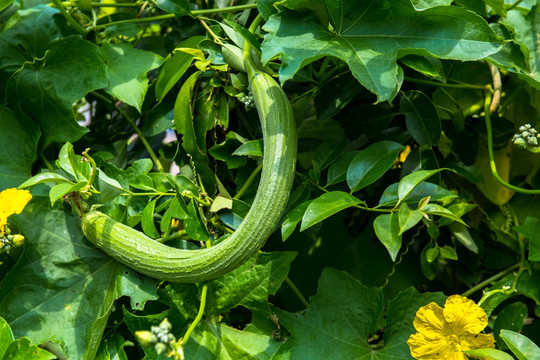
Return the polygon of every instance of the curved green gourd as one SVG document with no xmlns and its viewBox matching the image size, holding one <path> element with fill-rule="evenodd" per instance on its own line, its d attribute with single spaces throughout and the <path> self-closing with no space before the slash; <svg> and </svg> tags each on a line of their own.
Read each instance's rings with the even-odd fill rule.
<svg viewBox="0 0 540 360">
<path fill-rule="evenodd" d="M 297 143 L 296 127 L 291 106 L 285 93 L 272 77 L 256 68 L 249 53 L 249 45 L 245 45 L 244 54 L 251 92 L 259 115 L 263 132 L 264 150 L 263 167 L 258 190 L 250 210 L 234 233 L 222 242 L 209 248 L 194 250 L 185 250 L 173 248 L 157 242 L 138 231 L 114 220 L 100 212 L 92 211 L 82 216 L 82 230 L 89 241 L 115 259 L 133 269 L 154 278 L 176 282 L 199 282 L 218 277 L 238 267 L 255 254 L 264 244 L 278 224 L 286 205 L 293 182 L 295 170 Z"/>
</svg>

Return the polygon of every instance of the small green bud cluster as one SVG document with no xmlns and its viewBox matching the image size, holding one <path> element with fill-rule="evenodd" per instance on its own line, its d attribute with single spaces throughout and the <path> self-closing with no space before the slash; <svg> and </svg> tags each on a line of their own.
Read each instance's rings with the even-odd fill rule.
<svg viewBox="0 0 540 360">
<path fill-rule="evenodd" d="M 12 247 L 19 247 L 23 245 L 25 240 L 24 236 L 23 236 L 19 234 L 13 235 L 8 234 L 4 236 L 0 235 L 0 253 L 9 251 Z"/>
<path fill-rule="evenodd" d="M 153 346 L 158 354 L 160 354 L 168 350 L 176 340 L 175 336 L 171 332 L 172 326 L 170 322 L 166 318 L 157 326 L 151 326 L 151 331 L 137 331 L 135 334 L 138 339 L 142 345 L 148 347 Z"/>
<path fill-rule="evenodd" d="M 250 109 L 255 107 L 254 101 L 253 100 L 253 96 L 250 94 L 246 95 L 246 94 L 242 92 L 238 94 L 237 97 L 242 104 L 244 105 L 246 109 Z"/>
<path fill-rule="evenodd" d="M 526 149 L 532 152 L 539 152 L 540 149 L 537 149 L 539 145 L 539 141 L 540 135 L 536 129 L 529 124 L 525 124 L 519 128 L 520 134 L 515 134 L 512 140 L 515 145 L 522 148 Z"/>
</svg>

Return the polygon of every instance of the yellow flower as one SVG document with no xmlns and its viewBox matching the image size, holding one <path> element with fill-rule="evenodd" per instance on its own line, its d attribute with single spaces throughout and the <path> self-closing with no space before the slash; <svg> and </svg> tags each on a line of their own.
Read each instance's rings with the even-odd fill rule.
<svg viewBox="0 0 540 360">
<path fill-rule="evenodd" d="M 11 215 L 16 214 L 20 214 L 26 205 L 30 200 L 32 196 L 29 191 L 25 190 L 19 190 L 14 188 L 10 188 L 0 192 L 0 235 L 3 235 L 7 224 L 7 218 Z"/>
<path fill-rule="evenodd" d="M 488 319 L 484 310 L 477 305 L 473 301 L 459 295 L 452 295 L 446 300 L 444 309 L 433 302 L 420 308 L 416 314 L 413 324 L 418 333 L 411 335 L 407 343 L 414 358 L 420 360 L 467 360 L 468 356 L 463 351 L 475 349 L 494 347 L 494 340 L 492 336 L 479 333 L 488 325 Z"/>
</svg>

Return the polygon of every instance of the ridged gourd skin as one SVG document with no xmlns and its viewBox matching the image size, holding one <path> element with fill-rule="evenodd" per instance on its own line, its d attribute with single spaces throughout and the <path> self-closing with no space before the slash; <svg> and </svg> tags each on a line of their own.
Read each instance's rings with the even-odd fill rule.
<svg viewBox="0 0 540 360">
<path fill-rule="evenodd" d="M 218 277 L 240 266 L 256 253 L 264 244 L 278 225 L 287 203 L 294 179 L 297 147 L 296 127 L 291 106 L 286 95 L 274 79 L 266 73 L 250 68 L 248 74 L 251 91 L 259 116 L 263 130 L 264 152 L 261 178 L 255 198 L 249 211 L 236 231 L 222 242 L 209 248 L 194 250 L 186 250 L 169 247 L 150 238 L 138 231 L 114 220 L 100 212 L 94 210 L 82 216 L 82 230 L 88 240 L 93 244 L 118 261 L 139 272 L 154 278 L 173 282 L 190 283 L 204 281 Z"/>
</svg>

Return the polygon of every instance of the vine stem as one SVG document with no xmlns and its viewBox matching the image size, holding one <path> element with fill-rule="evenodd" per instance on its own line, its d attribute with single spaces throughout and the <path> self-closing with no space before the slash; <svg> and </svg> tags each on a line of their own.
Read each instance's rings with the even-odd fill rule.
<svg viewBox="0 0 540 360">
<path fill-rule="evenodd" d="M 176 18 L 176 14 L 167 14 L 163 15 L 133 19 L 129 19 L 111 22 L 109 23 L 96 26 L 94 29 L 100 29 L 105 28 L 116 25 L 130 23 L 140 23 L 156 21 L 171 19 Z M 189 13 L 194 16 L 202 15 L 206 15 L 220 13 L 235 12 L 250 9 L 256 8 L 258 4 L 248 4 L 244 5 L 240 5 L 221 8 L 211 9 L 193 10 Z"/>
<path fill-rule="evenodd" d="M 142 5 L 139 3 L 108 3 L 92 2 L 91 5 L 93 7 L 139 7 Z"/>
<path fill-rule="evenodd" d="M 493 144 L 493 139 L 492 126 L 490 116 L 490 112 L 491 102 L 492 96 L 490 92 L 486 92 L 484 104 L 484 114 L 487 133 L 488 151 L 491 172 L 495 179 L 503 186 L 509 189 L 519 193 L 530 195 L 535 195 L 540 194 L 540 189 L 533 189 L 535 190 L 526 189 L 512 185 L 502 179 L 498 173 L 494 157 Z"/>
<path fill-rule="evenodd" d="M 240 189 L 233 198 L 234 199 L 240 199 L 251 185 L 259 173 L 261 172 L 262 168 L 262 161 L 252 173 Z"/>
<path fill-rule="evenodd" d="M 101 99 L 114 106 L 119 113 L 125 118 L 135 131 L 143 145 L 145 147 L 159 172 L 165 172 L 163 167 L 161 163 L 155 153 L 146 139 L 143 135 L 141 131 L 136 125 L 132 118 L 121 108 L 112 101 L 105 96 L 97 92 L 92 92 L 93 95 Z"/>
<path fill-rule="evenodd" d="M 452 84 L 435 82 L 416 78 L 406 76 L 405 75 L 404 80 L 415 83 L 423 84 L 428 85 L 439 87 L 448 88 L 466 89 L 481 90 L 486 90 L 487 86 L 467 84 Z"/>
<path fill-rule="evenodd" d="M 296 286 L 290 279 L 288 276 L 285 279 L 286 282 L 293 292 L 306 308 L 310 307 L 310 303 L 307 300 L 302 294 Z"/>
<path fill-rule="evenodd" d="M 137 126 L 132 118 L 122 109 L 118 106 L 115 106 L 119 112 L 120 112 L 133 128 L 139 137 L 139 138 L 148 152 L 154 163 L 159 172 L 165 172 L 163 167 L 161 163 L 155 153 L 146 139 L 143 135 L 141 131 Z"/>
<path fill-rule="evenodd" d="M 196 317 L 192 323 L 190 325 L 183 337 L 181 343 L 182 346 L 186 346 L 185 345 L 189 339 L 191 334 L 202 318 L 203 316 L 206 302 L 206 298 L 208 289 L 208 285 L 209 284 L 205 283 L 202 288 L 201 295 L 201 300 L 198 313 Z"/>
<path fill-rule="evenodd" d="M 462 296 L 467 297 L 480 290 L 487 286 L 493 282 L 498 280 L 502 278 L 513 271 L 521 265 L 518 263 L 498 273 L 479 283 L 461 294 Z"/>
<path fill-rule="evenodd" d="M 75 28 L 80 34 L 84 35 L 88 32 L 68 13 L 63 5 L 60 0 L 52 0 L 52 1 L 69 24 Z"/>
<path fill-rule="evenodd" d="M 55 172 L 54 168 L 53 167 L 50 163 L 46 158 L 42 152 L 40 155 L 40 157 L 50 172 Z"/>
</svg>

